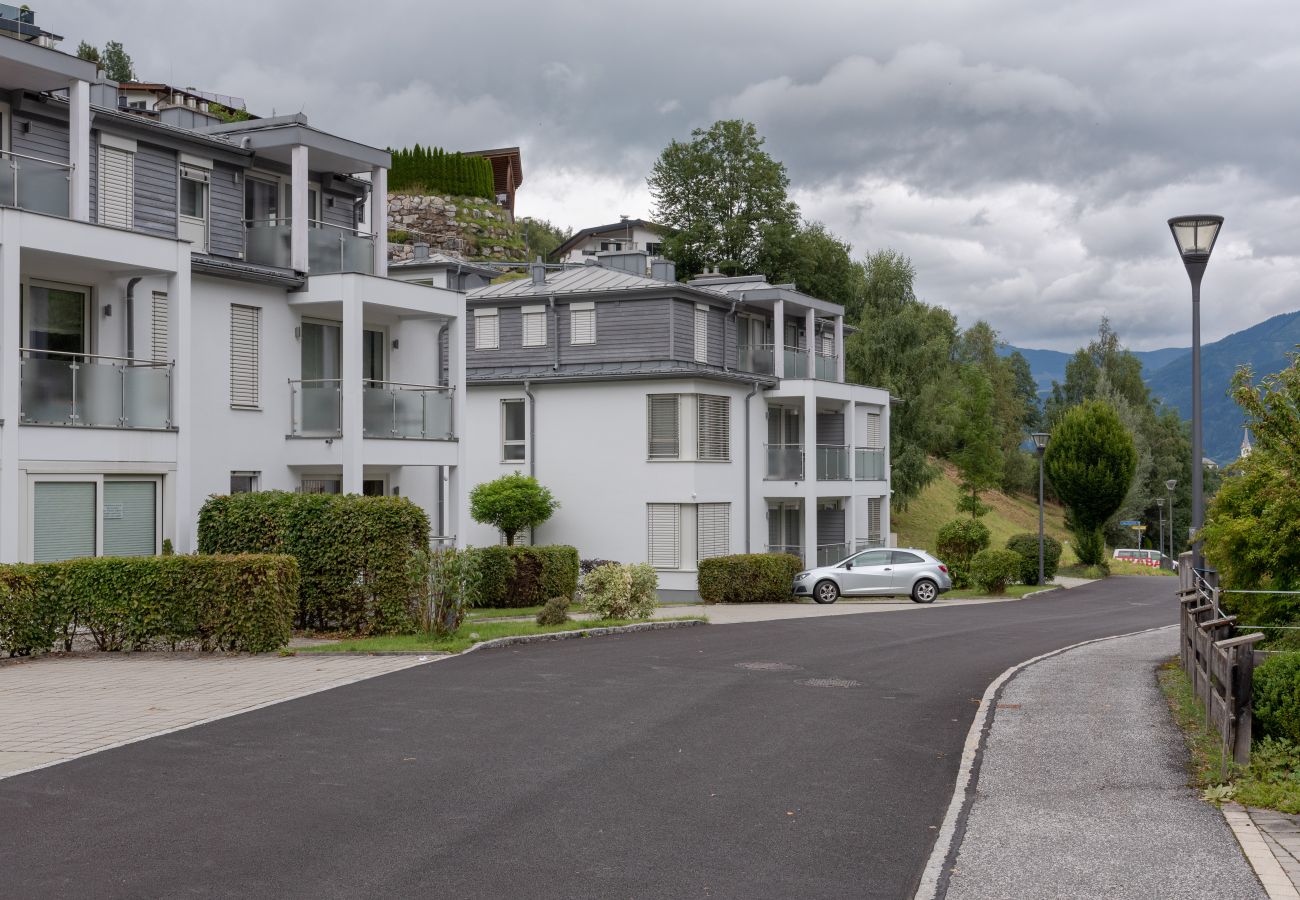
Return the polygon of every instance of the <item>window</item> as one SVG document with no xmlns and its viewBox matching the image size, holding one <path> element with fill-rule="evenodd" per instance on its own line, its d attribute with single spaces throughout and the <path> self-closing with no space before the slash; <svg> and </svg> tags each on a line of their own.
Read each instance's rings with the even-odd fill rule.
<svg viewBox="0 0 1300 900">
<path fill-rule="evenodd" d="M 368 497 L 382 497 L 386 495 L 386 483 L 384 479 L 363 479 L 362 486 L 362 495 Z"/>
<path fill-rule="evenodd" d="M 647 504 L 648 526 L 648 561 L 654 568 L 680 569 L 681 555 L 680 549 L 681 539 L 680 514 L 681 510 L 679 504 Z"/>
<path fill-rule="evenodd" d="M 679 414 L 680 409 L 679 395 L 648 395 L 648 459 L 678 459 L 680 454 Z"/>
<path fill-rule="evenodd" d="M 867 501 L 867 539 L 869 543 L 876 544 L 883 543 L 882 512 L 882 497 L 870 497 Z"/>
<path fill-rule="evenodd" d="M 858 554 L 849 561 L 853 567 L 877 566 L 885 566 L 891 564 L 891 551 L 887 550 L 870 550 Z"/>
<path fill-rule="evenodd" d="M 600 244 L 600 251 L 621 251 L 623 248 L 622 242 L 614 241 L 602 241 Z"/>
<path fill-rule="evenodd" d="M 903 551 L 892 551 L 892 564 L 897 565 L 913 564 L 924 563 L 923 559 L 915 554 Z"/>
<path fill-rule="evenodd" d="M 866 416 L 866 440 L 868 449 L 881 449 L 884 447 L 882 419 L 881 413 L 877 412 L 868 412 Z"/>
<path fill-rule="evenodd" d="M 342 483 L 341 478 L 327 477 L 304 477 L 300 483 L 300 492 L 306 494 L 329 494 L 336 495 L 342 493 Z"/>
<path fill-rule="evenodd" d="M 494 350 L 499 348 L 499 337 L 498 314 L 496 309 L 489 310 L 476 310 L 474 321 L 474 337 L 476 350 Z"/>
<path fill-rule="evenodd" d="M 594 303 L 590 302 L 570 304 L 571 323 L 570 327 L 571 344 L 596 344 L 596 315 Z"/>
<path fill-rule="evenodd" d="M 208 248 L 208 225 L 210 170 L 199 166 L 183 164 L 179 168 L 179 212 L 178 235 L 181 239 L 191 241 L 199 251 L 206 252 Z"/>
<path fill-rule="evenodd" d="M 169 360 L 169 331 L 168 298 L 167 292 L 153 291 L 152 295 L 151 316 L 151 347 L 152 359 L 157 362 L 165 362 Z"/>
<path fill-rule="evenodd" d="M 694 316 L 694 361 L 702 363 L 708 363 L 708 307 L 704 305 L 696 305 Z"/>
<path fill-rule="evenodd" d="M 147 556 L 157 553 L 157 482 L 150 480 L 113 481 L 105 480 L 103 487 L 103 555 L 108 556 Z"/>
<path fill-rule="evenodd" d="M 699 395 L 697 399 L 698 439 L 697 458 L 702 461 L 730 461 L 730 431 L 729 398 L 724 396 Z"/>
<path fill-rule="evenodd" d="M 131 228 L 134 224 L 134 174 L 135 142 L 101 134 L 99 152 L 98 190 L 97 194 L 99 223 L 120 228 Z"/>
<path fill-rule="evenodd" d="M 522 309 L 522 346 L 527 347 L 547 346 L 546 307 L 531 307 Z"/>
<path fill-rule="evenodd" d="M 89 351 L 90 289 L 70 286 L 30 283 L 23 290 L 21 314 L 23 347 L 34 350 L 46 350 L 64 354 L 79 354 Z M 71 361 L 67 356 L 47 357 L 43 354 L 35 354 L 36 358 L 51 358 L 56 360 Z"/>
<path fill-rule="evenodd" d="M 501 400 L 502 456 L 502 462 L 521 462 L 525 460 L 527 451 L 526 420 L 526 408 L 524 399 Z"/>
<path fill-rule="evenodd" d="M 63 480 L 39 480 L 32 483 L 32 559 L 36 562 L 49 562 L 82 557 L 105 556 L 145 556 L 157 554 L 159 547 L 159 504 L 161 485 L 157 478 L 106 478 L 82 475 L 68 477 Z"/>
<path fill-rule="evenodd" d="M 260 472 L 254 471 L 231 471 L 230 476 L 230 494 L 258 492 L 260 483 Z"/>
<path fill-rule="evenodd" d="M 703 559 L 724 556 L 730 553 L 730 503 L 711 503 L 697 505 L 697 559 Z"/>
<path fill-rule="evenodd" d="M 33 509 L 33 561 L 39 563 L 97 555 L 97 535 L 96 484 L 92 481 L 74 482 L 37 482 L 34 486 Z"/>
<path fill-rule="evenodd" d="M 260 403 L 260 308 L 236 304 L 232 304 L 230 326 L 230 405 L 235 408 L 258 408 Z"/>
<path fill-rule="evenodd" d="M 647 254 L 651 256 L 659 256 L 662 252 L 662 242 L 646 242 L 645 247 Z"/>
</svg>

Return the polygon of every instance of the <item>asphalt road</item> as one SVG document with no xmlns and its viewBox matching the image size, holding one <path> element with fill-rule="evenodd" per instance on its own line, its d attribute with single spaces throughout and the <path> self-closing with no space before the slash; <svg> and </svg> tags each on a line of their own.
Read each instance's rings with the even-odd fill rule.
<svg viewBox="0 0 1300 900">
<path fill-rule="evenodd" d="M 1077 641 L 1172 623 L 1176 612 L 1172 578 L 1121 578 L 1019 602 L 786 622 L 684 629 L 490 650 L 385 676 L 0 781 L 0 897 L 74 897 L 815 898 L 911 896 L 952 791 L 964 737 L 986 684 L 1013 663 Z"/>
</svg>

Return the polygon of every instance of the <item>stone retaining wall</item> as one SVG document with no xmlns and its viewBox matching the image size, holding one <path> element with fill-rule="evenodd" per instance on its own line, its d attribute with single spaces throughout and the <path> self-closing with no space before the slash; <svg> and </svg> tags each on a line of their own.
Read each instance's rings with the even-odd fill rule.
<svg viewBox="0 0 1300 900">
<path fill-rule="evenodd" d="M 389 241 L 388 250 L 390 260 L 403 260 L 413 256 L 415 242 L 428 242 L 431 251 L 469 258 L 524 261 L 527 253 L 517 227 L 510 219 L 510 215 L 493 201 L 481 198 L 399 194 L 389 193 L 388 198 L 388 232 L 406 232 L 406 241 Z"/>
</svg>

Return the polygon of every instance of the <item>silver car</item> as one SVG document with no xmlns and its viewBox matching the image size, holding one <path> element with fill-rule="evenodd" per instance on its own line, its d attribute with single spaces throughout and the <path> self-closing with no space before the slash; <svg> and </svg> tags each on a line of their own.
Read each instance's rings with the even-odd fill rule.
<svg viewBox="0 0 1300 900">
<path fill-rule="evenodd" d="M 801 572 L 793 580 L 793 593 L 797 596 L 810 596 L 819 604 L 833 603 L 841 596 L 909 596 L 916 603 L 932 603 L 939 594 L 953 589 L 947 566 L 923 550 L 915 549 L 872 548 L 862 551 L 838 563 Z"/>
</svg>

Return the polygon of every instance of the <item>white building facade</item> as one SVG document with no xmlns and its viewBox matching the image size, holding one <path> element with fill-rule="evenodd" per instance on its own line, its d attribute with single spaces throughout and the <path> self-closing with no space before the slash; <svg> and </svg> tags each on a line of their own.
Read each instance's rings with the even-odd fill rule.
<svg viewBox="0 0 1300 900">
<path fill-rule="evenodd" d="M 600 253 L 613 252 L 617 253 L 636 252 L 651 258 L 659 256 L 662 250 L 662 236 L 660 228 L 655 223 L 640 219 L 625 218 L 618 222 L 580 230 L 556 249 L 552 254 L 554 262 L 582 265 Z"/>
<path fill-rule="evenodd" d="M 461 425 L 464 421 L 463 293 L 388 279 L 385 242 L 368 233 L 366 223 L 385 223 L 388 152 L 316 130 L 300 115 L 201 129 L 181 128 L 117 109 L 117 85 L 99 80 L 94 65 L 44 46 L 0 38 L 0 153 L 0 558 L 0 562 L 157 553 L 168 539 L 180 553 L 195 549 L 197 512 L 209 494 L 265 489 L 405 495 L 429 510 L 438 536 L 456 535 L 463 505 Z"/>
</svg>

